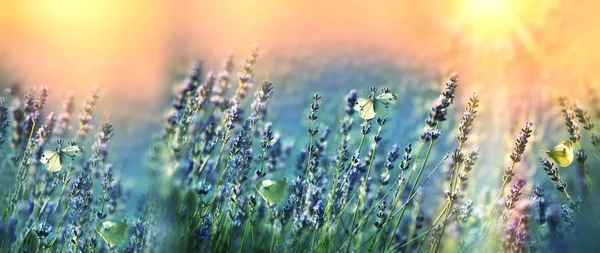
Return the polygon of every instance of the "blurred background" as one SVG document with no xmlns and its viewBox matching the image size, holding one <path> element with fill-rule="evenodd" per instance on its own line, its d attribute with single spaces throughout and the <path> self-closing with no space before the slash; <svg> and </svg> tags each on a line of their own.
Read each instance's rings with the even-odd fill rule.
<svg viewBox="0 0 600 253">
<path fill-rule="evenodd" d="M 8 87 L 16 81 L 26 86 L 50 85 L 51 89 L 50 107 L 57 110 L 68 91 L 74 91 L 77 105 L 82 105 L 94 86 L 102 87 L 97 117 L 110 118 L 116 125 L 118 135 L 114 144 L 130 173 L 140 173 L 143 157 L 151 142 L 150 135 L 159 131 L 172 87 L 183 80 L 197 59 L 204 61 L 205 68 L 218 70 L 222 60 L 232 51 L 238 68 L 253 45 L 258 42 L 260 55 L 255 72 L 257 82 L 269 77 L 275 85 L 276 96 L 274 102 L 280 106 L 270 117 L 282 117 L 281 122 L 297 122 L 309 102 L 308 93 L 331 90 L 340 91 L 324 97 L 325 101 L 341 101 L 349 89 L 363 90 L 372 85 L 388 85 L 401 96 L 399 114 L 422 122 L 431 103 L 449 73 L 456 70 L 460 75 L 460 111 L 470 92 L 477 91 L 481 96 L 487 133 L 501 133 L 485 138 L 490 150 L 499 145 L 510 149 L 510 141 L 525 118 L 543 117 L 535 113 L 541 108 L 550 109 L 560 122 L 560 110 L 546 105 L 561 94 L 587 101 L 584 82 L 595 86 L 598 78 L 600 30 L 599 1 L 524 0 L 386 1 L 367 4 L 363 1 L 261 0 L 178 1 L 56 0 L 2 0 L 0 11 L 0 87 Z M 418 138 L 414 125 L 389 130 Z M 279 129 L 290 136 L 305 132 L 301 126 L 290 129 L 280 125 Z M 406 99 L 416 92 L 427 95 L 422 98 Z M 553 136 L 557 140 L 565 139 L 568 133 L 561 129 L 560 136 Z M 483 158 L 484 163 L 499 164 L 496 160 Z M 293 108 L 301 113 L 284 113 Z M 423 113 L 410 113 L 418 109 Z"/>
</svg>

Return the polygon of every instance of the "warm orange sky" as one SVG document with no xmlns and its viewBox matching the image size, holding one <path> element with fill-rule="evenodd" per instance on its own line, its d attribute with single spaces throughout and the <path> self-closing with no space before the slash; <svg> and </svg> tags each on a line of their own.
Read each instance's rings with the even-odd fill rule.
<svg viewBox="0 0 600 253">
<path fill-rule="evenodd" d="M 87 94 L 93 85 L 100 85 L 117 99 L 145 101 L 156 96 L 157 86 L 164 82 L 164 76 L 174 62 L 181 63 L 201 56 L 214 63 L 232 49 L 241 58 L 254 43 L 260 43 L 263 54 L 292 53 L 298 48 L 304 49 L 325 44 L 375 45 L 389 50 L 391 56 L 409 54 L 440 68 L 456 70 L 464 76 L 471 77 L 473 83 L 505 83 L 523 79 L 524 83 L 541 82 L 571 83 L 574 78 L 587 77 L 595 81 L 600 59 L 597 47 L 600 43 L 600 17 L 596 12 L 600 7 L 599 1 L 522 0 L 508 0 L 509 5 L 499 5 L 498 0 L 412 1 L 374 1 L 368 5 L 365 1 L 239 0 L 170 1 L 66 0 L 1 0 L 0 17 L 0 57 L 17 79 L 31 85 L 48 84 L 60 91 L 68 89 Z"/>
</svg>

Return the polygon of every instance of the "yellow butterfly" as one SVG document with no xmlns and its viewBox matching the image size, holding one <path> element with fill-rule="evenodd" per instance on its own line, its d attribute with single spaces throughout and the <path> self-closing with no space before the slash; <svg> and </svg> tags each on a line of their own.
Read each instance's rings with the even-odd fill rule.
<svg viewBox="0 0 600 253">
<path fill-rule="evenodd" d="M 115 245 L 122 243 L 125 239 L 128 229 L 128 225 L 126 220 L 122 222 L 106 221 L 99 223 L 96 227 L 97 232 L 108 244 Z"/>
<path fill-rule="evenodd" d="M 385 92 L 376 96 L 373 92 L 368 98 L 358 98 L 353 108 L 355 110 L 359 112 L 360 117 L 366 120 L 370 120 L 376 116 L 386 116 L 389 112 L 389 110 L 393 104 L 395 104 L 397 99 L 397 95 L 389 92 Z"/>
<path fill-rule="evenodd" d="M 60 171 L 64 167 L 69 167 L 75 165 L 78 157 L 82 156 L 82 150 L 80 146 L 72 145 L 64 148 L 58 147 L 54 150 L 47 150 L 43 152 L 40 161 L 41 163 L 46 165 L 47 170 L 54 173 Z"/>
<path fill-rule="evenodd" d="M 258 182 L 255 186 L 255 188 L 260 195 L 269 203 L 274 204 L 281 202 L 285 198 L 287 190 L 288 184 L 286 180 L 273 180 L 268 179 Z"/>
<path fill-rule="evenodd" d="M 551 150 L 546 152 L 549 158 L 550 158 L 557 164 L 562 167 L 566 167 L 570 165 L 572 162 L 574 158 L 573 147 L 573 142 L 571 141 L 565 141 L 558 144 Z"/>
</svg>

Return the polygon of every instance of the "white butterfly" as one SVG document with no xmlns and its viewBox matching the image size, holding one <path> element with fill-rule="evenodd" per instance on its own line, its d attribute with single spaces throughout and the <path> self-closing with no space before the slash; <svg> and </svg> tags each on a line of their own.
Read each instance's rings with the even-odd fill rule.
<svg viewBox="0 0 600 253">
<path fill-rule="evenodd" d="M 60 171 L 64 167 L 68 167 L 73 166 L 76 162 L 78 157 L 82 157 L 82 150 L 79 146 L 73 145 L 61 149 L 60 146 L 54 150 L 48 150 L 44 151 L 41 157 L 40 161 L 42 164 L 46 164 L 46 169 L 49 171 L 54 173 Z"/>
<path fill-rule="evenodd" d="M 376 96 L 373 94 L 367 98 L 358 98 L 353 108 L 355 110 L 359 112 L 360 117 L 366 120 L 370 120 L 377 115 L 382 116 L 386 116 L 389 112 L 392 105 L 396 103 L 397 96 L 394 93 L 385 92 Z"/>
</svg>

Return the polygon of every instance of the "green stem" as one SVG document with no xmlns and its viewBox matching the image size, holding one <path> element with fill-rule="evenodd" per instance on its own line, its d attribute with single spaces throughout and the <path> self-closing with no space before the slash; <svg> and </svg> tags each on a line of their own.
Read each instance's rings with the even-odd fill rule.
<svg viewBox="0 0 600 253">
<path fill-rule="evenodd" d="M 336 168 L 335 175 L 332 181 L 332 186 L 333 188 L 330 194 L 325 211 L 325 221 L 329 221 L 331 217 L 331 214 L 333 203 L 334 194 L 336 193 L 341 169 L 343 167 L 343 163 L 341 160 L 343 155 L 341 150 L 337 158 L 339 162 Z M 328 232 L 332 223 L 326 222 L 324 227 L 321 230 L 319 238 L 319 247 L 324 246 L 323 243 L 325 243 Z M 341 140 L 339 150 L 343 149 L 347 134 L 343 134 Z"/>
<path fill-rule="evenodd" d="M 378 145 L 378 141 L 376 141 L 372 151 L 372 155 L 370 159 L 369 165 L 366 176 L 364 178 L 363 182 L 358 190 L 361 194 L 358 199 L 358 201 L 355 207 L 352 221 L 351 225 L 351 229 L 353 229 L 355 224 L 356 218 L 364 207 L 364 202 L 366 198 L 366 187 L 369 180 L 370 175 L 376 156 L 376 152 Z M 351 234 L 350 238 L 350 242 L 346 251 L 347 253 L 352 245 L 352 241 L 355 235 Z M 379 125 L 377 133 L 376 138 L 380 136 L 381 130 L 383 126 Z M 359 237 L 358 242 L 360 246 L 360 239 Z"/>
<path fill-rule="evenodd" d="M 583 163 L 583 167 L 586 183 L 587 189 L 589 193 L 593 200 L 594 197 L 594 194 L 592 188 L 591 179 L 588 173 L 587 166 L 587 162 L 584 161 Z"/>
<path fill-rule="evenodd" d="M 411 167 L 411 169 L 408 176 L 403 185 L 399 185 L 398 191 L 395 194 L 392 206 L 390 210 L 390 213 L 394 211 L 402 196 L 408 184 L 408 183 L 412 178 L 412 176 L 415 171 L 418 164 L 420 160 L 420 156 L 424 147 L 425 142 L 421 142 L 421 144 L 418 149 L 416 157 L 416 160 Z M 384 232 L 392 219 L 392 215 L 388 215 L 382 229 Z M 390 236 L 390 240 L 389 242 L 385 244 L 384 253 L 388 249 L 391 244 L 391 240 L 393 239 L 393 236 Z M 395 228 L 394 231 L 396 230 Z M 385 243 L 385 238 L 384 241 Z"/>
<path fill-rule="evenodd" d="M 369 210 L 363 219 L 359 222 L 359 226 L 352 230 L 350 234 L 351 236 L 358 232 L 359 229 L 362 228 L 368 219 L 374 208 L 373 208 Z M 385 199 L 391 191 L 393 188 L 394 187 L 390 187 L 388 190 L 377 203 L 376 205 L 373 205 L 373 207 L 380 205 Z M 342 250 L 347 244 L 350 245 L 350 241 L 352 237 L 349 237 L 340 248 L 338 251 L 338 252 Z"/>
<path fill-rule="evenodd" d="M 391 216 L 391 213 L 395 208 L 397 204 L 399 199 L 399 195 L 401 195 L 400 190 L 403 184 L 399 184 L 393 200 L 389 215 L 387 215 L 386 219 L 385 219 L 382 227 L 377 233 L 373 241 L 373 243 L 372 247 L 376 244 L 381 234 L 386 228 Z M 400 176 L 399 176 L 398 180 L 395 181 L 395 183 L 399 183 L 399 182 L 403 175 L 404 171 L 402 171 Z M 370 252 L 374 252 L 371 249 Z M 392 187 L 390 189 L 394 187 L 392 185 Z"/>
<path fill-rule="evenodd" d="M 25 151 L 17 168 L 16 167 L 16 172 L 18 176 L 17 179 L 16 189 L 13 190 L 14 197 L 12 198 L 17 198 L 17 194 L 20 190 L 22 187 L 24 179 L 25 181 L 25 176 L 27 171 L 24 168 L 22 174 L 21 171 L 25 159 L 30 159 L 27 155 L 31 145 L 31 141 L 35 127 L 37 122 L 36 120 L 32 120 L 32 124 L 27 142 Z M 11 215 L 14 210 L 16 202 L 11 201 L 11 198 L 8 199 L 11 203 L 9 211 Z"/>
<path fill-rule="evenodd" d="M 347 195 L 343 196 L 342 199 L 343 206 L 340 210 L 338 217 L 335 219 L 333 227 L 333 231 L 336 231 L 339 225 L 339 223 L 341 219 L 342 214 L 344 213 L 346 209 L 351 203 L 354 197 L 358 194 L 358 189 L 354 194 L 350 200 L 345 203 L 344 202 Z M 366 135 L 366 134 L 363 133 L 357 150 L 356 153 L 360 154 L 361 151 L 363 146 Z M 352 161 L 350 168 L 347 170 L 351 171 L 354 167 L 354 163 Z M 330 234 L 329 237 L 333 236 L 333 234 Z"/>
<path fill-rule="evenodd" d="M 408 240 L 412 239 L 412 235 L 413 236 L 416 229 L 416 227 L 417 219 L 420 208 L 420 204 L 417 199 L 413 208 L 412 219 L 411 223 L 409 226 Z M 405 249 L 405 253 L 410 253 L 411 247 L 412 247 L 412 243 L 408 243 L 408 244 Z"/>
<path fill-rule="evenodd" d="M 483 239 L 486 238 L 489 231 L 491 225 L 494 220 L 495 220 L 496 216 L 497 209 L 493 206 L 492 208 L 492 212 L 490 216 L 483 229 L 481 235 L 478 239 L 478 244 L 483 242 Z M 496 203 L 499 198 L 501 197 L 508 182 L 509 177 L 504 177 L 503 182 L 499 191 L 495 198 L 494 198 L 492 203 Z M 514 170 L 514 167 L 516 163 L 513 161 L 509 167 L 510 169 L 509 168 L 510 171 Z"/>
<path fill-rule="evenodd" d="M 579 161 L 579 158 L 578 160 L 583 168 L 586 184 L 587 189 L 590 197 L 593 199 L 594 197 L 592 188 L 591 179 L 588 173 L 587 168 L 587 163 L 585 160 Z M 576 145 L 579 151 L 583 152 L 581 145 L 582 144 L 578 141 L 575 141 Z"/>
<path fill-rule="evenodd" d="M 228 171 L 229 166 L 226 166 L 220 176 L 215 193 L 215 194 L 209 203 L 209 208 L 212 208 L 215 201 L 218 196 L 223 181 L 227 171 Z M 214 166 L 215 170 L 218 170 L 218 166 L 221 159 L 224 148 L 227 142 L 230 137 L 230 132 L 229 128 L 226 132 L 226 134 L 221 146 L 217 159 Z M 205 159 L 208 160 L 208 157 Z M 206 177 L 205 180 L 206 182 Z"/>
<path fill-rule="evenodd" d="M 307 160 L 305 168 L 305 175 L 304 179 L 305 183 L 308 182 L 309 171 L 311 158 L 312 158 L 312 148 L 314 144 L 314 134 L 311 133 L 310 136 L 309 148 L 308 153 Z M 311 119 L 311 130 L 313 131 L 315 130 L 314 126 L 315 120 L 313 119 Z M 315 98 L 313 101 L 316 105 L 317 101 Z M 313 114 L 313 112 L 310 113 Z"/>
<path fill-rule="evenodd" d="M 439 245 L 442 240 L 447 222 L 450 214 L 450 210 L 451 210 L 454 203 L 455 197 L 457 193 L 459 181 L 458 183 L 458 170 L 460 164 L 455 161 L 454 164 L 452 174 L 450 180 L 450 197 L 449 195 L 445 209 L 445 217 L 442 222 L 442 226 L 439 237 L 436 241 L 436 243 L 433 248 L 433 253 L 437 252 Z M 464 143 L 459 141 L 458 151 L 462 153 L 462 147 Z M 444 211 L 442 209 L 442 214 Z"/>
<path fill-rule="evenodd" d="M 435 225 L 436 224 L 437 224 L 441 217 L 444 215 L 445 211 L 445 210 L 450 209 L 448 203 L 447 203 L 445 207 L 442 210 L 430 227 L 425 233 L 425 237 L 423 239 L 420 243 L 417 249 L 418 252 L 419 250 L 422 245 L 427 239 L 430 233 Z"/>
<path fill-rule="evenodd" d="M 411 188 L 411 190 L 409 193 L 408 198 L 412 198 L 415 189 L 418 182 L 427 163 L 433 145 L 435 141 L 431 140 L 428 147 L 426 154 L 424 158 L 423 163 Z M 401 212 L 399 218 L 392 231 L 392 235 L 396 232 L 402 220 L 403 215 L 406 209 L 407 205 L 406 204 L 402 207 Z M 385 247 L 384 252 L 386 252 L 389 248 L 392 242 L 393 237 L 391 237 L 386 246 Z"/>
<path fill-rule="evenodd" d="M 240 248 L 238 252 L 240 253 L 243 252 L 244 244 L 245 246 L 247 232 L 249 228 L 249 220 L 250 219 L 246 220 L 246 222 L 244 230 L 241 244 Z"/>
<path fill-rule="evenodd" d="M 276 231 L 276 227 L 275 222 L 277 221 L 273 220 L 273 225 L 272 223 L 273 230 L 272 234 L 270 250 L 269 252 L 275 252 L 274 250 L 275 246 L 275 242 L 276 234 L 277 234 Z"/>
</svg>

